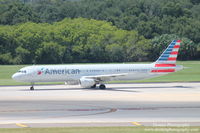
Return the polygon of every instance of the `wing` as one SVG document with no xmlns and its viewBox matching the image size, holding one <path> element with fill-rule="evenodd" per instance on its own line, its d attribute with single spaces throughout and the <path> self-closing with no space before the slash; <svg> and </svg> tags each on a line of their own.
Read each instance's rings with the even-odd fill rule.
<svg viewBox="0 0 200 133">
<path fill-rule="evenodd" d="M 122 73 L 120 74 L 114 74 L 102 75 L 88 76 L 83 76 L 82 78 L 90 79 L 94 79 L 96 81 L 94 82 L 99 82 L 108 81 L 113 80 L 111 79 L 122 77 L 127 75 L 127 73 Z"/>
</svg>

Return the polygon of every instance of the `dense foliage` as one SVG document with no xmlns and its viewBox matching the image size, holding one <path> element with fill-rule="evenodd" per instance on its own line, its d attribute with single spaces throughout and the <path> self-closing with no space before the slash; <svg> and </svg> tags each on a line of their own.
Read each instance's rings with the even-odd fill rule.
<svg viewBox="0 0 200 133">
<path fill-rule="evenodd" d="M 79 62 L 108 62 L 131 61 L 138 60 L 147 59 L 147 52 L 144 52 L 149 50 L 149 46 L 150 42 L 135 31 L 127 31 L 118 29 L 114 26 L 107 22 L 100 21 L 94 20 L 89 20 L 81 18 L 77 19 L 64 19 L 63 21 L 52 24 L 42 23 L 38 24 L 29 22 L 28 23 L 12 26 L 0 26 L 0 38 L 1 42 L 0 53 L 1 51 L 0 60 L 0 64 L 8 64 L 45 63 L 56 63 Z"/>
<path fill-rule="evenodd" d="M 200 0 L 135 0 L 0 0 L 0 64 L 16 64 L 39 63 L 60 63 L 83 62 L 117 62 L 136 61 L 155 60 L 170 41 L 176 39 L 183 39 L 183 44 L 179 58 L 180 60 L 200 59 Z"/>
</svg>

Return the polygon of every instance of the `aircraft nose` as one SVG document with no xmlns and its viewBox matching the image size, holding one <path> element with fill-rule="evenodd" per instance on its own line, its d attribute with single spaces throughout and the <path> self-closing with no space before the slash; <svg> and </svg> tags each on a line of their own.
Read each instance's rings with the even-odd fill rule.
<svg viewBox="0 0 200 133">
<path fill-rule="evenodd" d="M 20 73 L 16 73 L 12 75 L 12 79 L 18 81 L 24 80 L 23 79 L 23 75 L 19 74 Z"/>
<path fill-rule="evenodd" d="M 16 73 L 12 75 L 12 79 L 16 80 L 17 76 L 17 74 Z"/>
<path fill-rule="evenodd" d="M 28 78 L 27 76 L 28 76 L 25 71 L 21 72 L 17 72 L 12 75 L 12 79 L 16 81 L 22 82 L 26 82 Z"/>
</svg>

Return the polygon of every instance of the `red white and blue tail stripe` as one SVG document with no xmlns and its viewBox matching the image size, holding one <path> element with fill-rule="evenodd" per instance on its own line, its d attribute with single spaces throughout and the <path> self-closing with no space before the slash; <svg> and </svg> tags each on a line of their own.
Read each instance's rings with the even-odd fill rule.
<svg viewBox="0 0 200 133">
<path fill-rule="evenodd" d="M 174 42 L 173 40 L 164 52 L 163 52 L 156 62 L 154 62 L 155 65 L 151 72 L 156 73 L 162 73 L 175 72 L 176 65 L 176 61 L 178 53 L 180 46 L 181 40 L 174 40 Z"/>
</svg>

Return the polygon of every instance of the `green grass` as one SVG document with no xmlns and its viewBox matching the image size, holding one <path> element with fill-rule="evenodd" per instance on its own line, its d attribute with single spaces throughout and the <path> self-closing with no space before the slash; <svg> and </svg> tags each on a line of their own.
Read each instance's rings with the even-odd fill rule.
<svg viewBox="0 0 200 133">
<path fill-rule="evenodd" d="M 15 85 L 19 84 L 20 85 L 25 83 L 14 82 L 16 81 L 12 80 L 11 76 L 21 68 L 25 66 L 26 65 L 0 65 L 0 85 Z"/>
<path fill-rule="evenodd" d="M 129 82 L 193 82 L 198 81 L 196 82 L 200 81 L 200 61 L 179 61 L 178 60 L 177 65 L 183 65 L 184 67 L 185 68 L 180 71 L 174 73 L 170 73 L 170 74 L 154 78 L 145 80 L 133 81 L 126 81 Z"/>
<path fill-rule="evenodd" d="M 200 127 L 72 127 L 74 128 L 71 127 L 67 128 L 29 128 L 11 129 L 0 129 L 0 133 L 199 133 L 200 131 Z"/>
<path fill-rule="evenodd" d="M 110 82 L 113 83 L 122 83 L 139 82 L 187 82 L 196 81 L 200 81 L 200 61 L 180 61 L 176 64 L 180 65 L 184 65 L 182 66 L 186 67 L 186 68 L 182 70 L 175 73 L 173 73 L 163 76 L 146 80 L 132 81 L 114 82 Z M 0 65 L 0 85 L 25 85 L 30 83 L 25 83 L 17 82 L 11 79 L 12 74 L 13 74 L 21 68 L 27 65 Z M 62 84 L 57 82 L 55 83 L 41 83 L 44 84 Z"/>
</svg>

